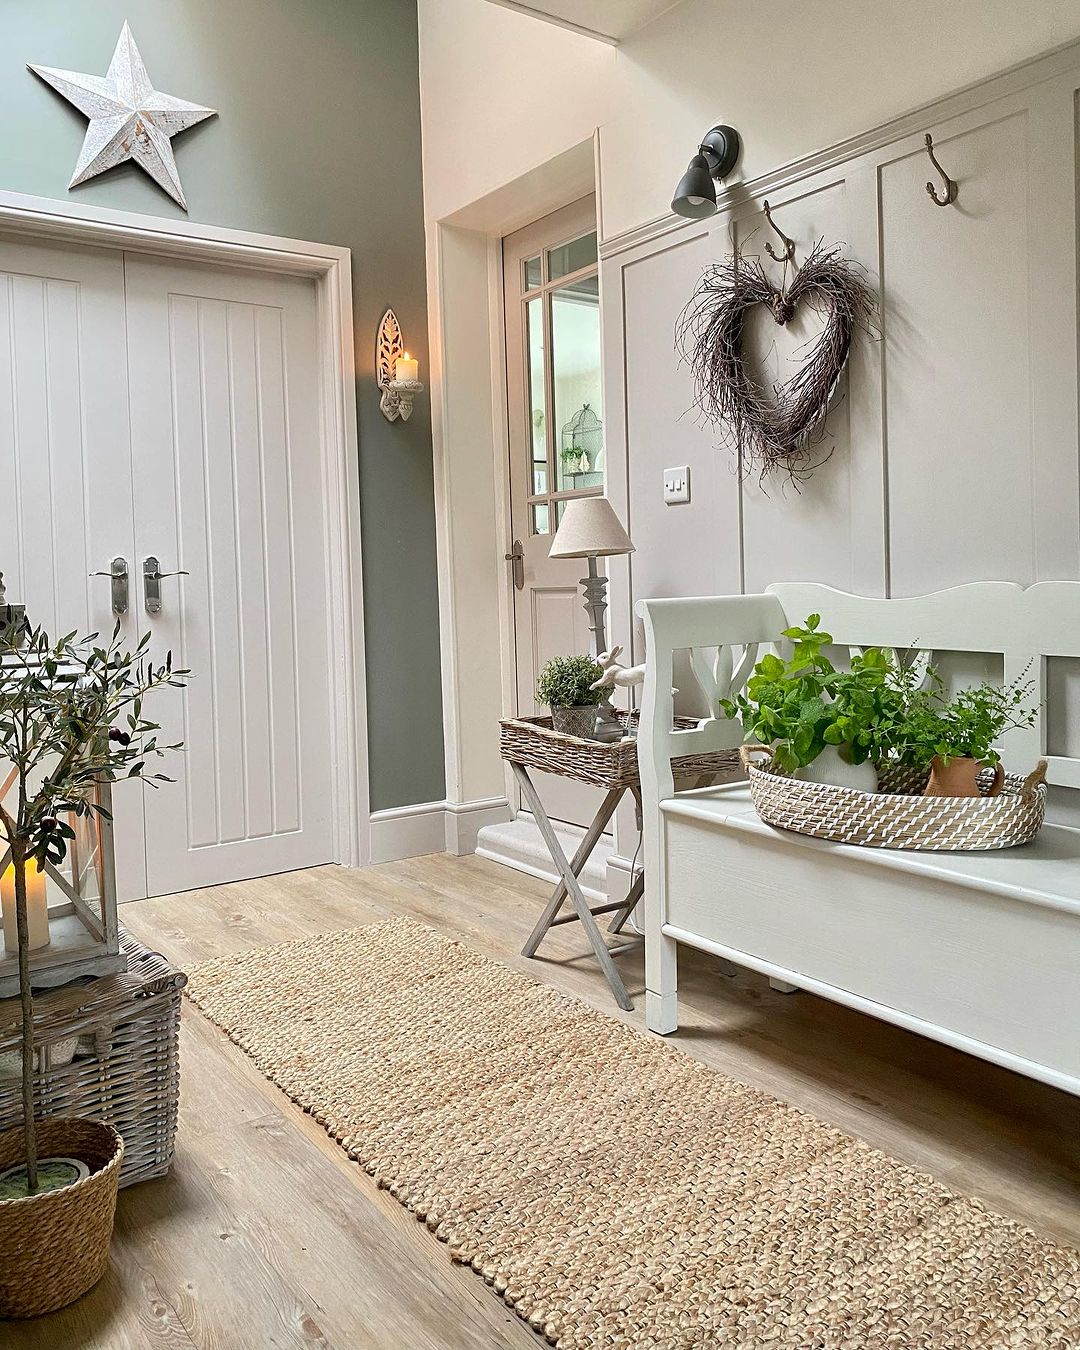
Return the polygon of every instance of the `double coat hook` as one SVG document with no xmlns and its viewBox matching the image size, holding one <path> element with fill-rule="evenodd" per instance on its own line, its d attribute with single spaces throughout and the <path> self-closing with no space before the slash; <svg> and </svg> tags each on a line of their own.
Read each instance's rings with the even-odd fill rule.
<svg viewBox="0 0 1080 1350">
<path fill-rule="evenodd" d="M 955 202 L 958 195 L 958 184 L 949 177 L 934 154 L 932 134 L 925 133 L 925 145 L 927 153 L 934 167 L 940 175 L 943 181 L 945 189 L 945 195 L 940 197 L 932 182 L 928 181 L 926 185 L 926 191 L 934 203 L 939 206 L 946 206 Z"/>
<path fill-rule="evenodd" d="M 771 242 L 765 242 L 765 248 L 768 254 L 777 262 L 790 262 L 794 260 L 796 243 L 782 232 L 773 220 L 769 204 L 766 199 L 763 203 L 763 210 L 769 225 L 782 241 L 785 250 L 779 254 L 774 248 Z"/>
</svg>

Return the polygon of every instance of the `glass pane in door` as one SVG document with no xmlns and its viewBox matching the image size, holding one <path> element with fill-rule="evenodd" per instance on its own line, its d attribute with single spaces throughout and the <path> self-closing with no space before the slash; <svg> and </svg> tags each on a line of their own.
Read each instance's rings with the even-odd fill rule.
<svg viewBox="0 0 1080 1350">
<path fill-rule="evenodd" d="M 529 407 L 532 483 L 530 495 L 538 495 L 548 492 L 547 473 L 548 469 L 545 400 L 545 358 L 543 320 L 543 298 L 539 296 L 527 302 L 527 341 L 529 376 Z"/>
<path fill-rule="evenodd" d="M 603 488 L 603 439 L 600 328 L 598 277 L 592 275 L 551 291 L 552 361 L 555 413 L 556 491 L 595 491 Z"/>
<path fill-rule="evenodd" d="M 582 269 L 596 264 L 598 257 L 596 232 L 591 232 L 570 242 L 551 249 L 547 251 L 549 281 L 553 281 Z"/>
</svg>

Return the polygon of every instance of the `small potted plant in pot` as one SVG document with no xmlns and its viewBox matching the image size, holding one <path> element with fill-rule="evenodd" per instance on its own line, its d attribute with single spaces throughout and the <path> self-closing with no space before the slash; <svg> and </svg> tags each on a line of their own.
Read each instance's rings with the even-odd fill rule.
<svg viewBox="0 0 1080 1350">
<path fill-rule="evenodd" d="M 1007 730 L 1033 727 L 1038 709 L 1029 705 L 1034 683 L 1022 675 L 1005 687 L 985 683 L 947 698 L 942 680 L 933 667 L 928 668 L 924 683 L 916 685 L 910 672 L 901 677 L 906 710 L 896 749 L 899 760 L 931 770 L 924 795 L 958 797 L 995 796 L 1004 787 L 1004 770 L 994 745 Z M 993 767 L 995 777 L 987 792 L 981 792 L 978 779 L 981 769 Z"/>
<path fill-rule="evenodd" d="M 603 678 L 603 670 L 595 660 L 585 655 L 555 656 L 542 669 L 538 679 L 536 695 L 538 701 L 550 707 L 554 729 L 559 733 L 586 739 L 593 739 L 597 720 L 597 706 L 610 691 L 610 687 L 593 688 L 594 683 Z"/>
<path fill-rule="evenodd" d="M 823 651 L 834 641 L 831 634 L 820 629 L 820 616 L 812 613 L 802 626 L 791 627 L 782 634 L 794 643 L 788 661 L 770 653 L 757 663 L 744 691 L 719 705 L 728 717 L 741 719 L 746 739 L 771 747 L 775 766 L 781 771 L 810 780 L 874 793 L 878 786 L 876 764 L 889 758 L 894 751 L 904 713 L 904 693 L 893 678 L 895 669 L 890 657 L 879 648 L 869 648 L 852 658 L 850 671 L 837 670 Z"/>
<path fill-rule="evenodd" d="M 158 746 L 156 725 L 142 716 L 143 695 L 161 686 L 181 684 L 187 672 L 172 670 L 171 655 L 159 666 L 147 657 L 148 634 L 133 653 L 121 649 L 118 624 L 108 645 L 97 646 L 94 637 L 77 643 L 73 633 L 55 643 L 38 628 L 17 648 L 4 648 L 0 665 L 0 757 L 8 762 L 14 798 L 0 801 L 0 825 L 13 868 L 21 1016 L 22 1127 L 0 1133 L 0 1316 L 25 1318 L 57 1309 L 85 1293 L 105 1272 L 124 1145 L 113 1129 L 99 1121 L 61 1118 L 35 1119 L 34 1081 L 35 1053 L 26 873 L 62 863 L 75 832 L 64 817 L 108 814 L 93 793 L 97 783 L 135 777 L 153 783 L 165 775 L 146 773 L 147 762 L 179 746 Z"/>
</svg>

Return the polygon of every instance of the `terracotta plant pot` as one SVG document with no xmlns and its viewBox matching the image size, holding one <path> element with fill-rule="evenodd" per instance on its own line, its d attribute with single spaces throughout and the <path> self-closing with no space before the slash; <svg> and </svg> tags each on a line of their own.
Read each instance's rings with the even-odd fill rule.
<svg viewBox="0 0 1080 1350">
<path fill-rule="evenodd" d="M 594 739 L 597 720 L 597 705 L 588 705 L 557 707 L 553 705 L 550 710 L 552 715 L 553 729 L 561 734 L 589 740 Z"/>
<path fill-rule="evenodd" d="M 105 1273 L 114 1223 L 119 1175 L 123 1157 L 123 1143 L 114 1129 L 100 1122 L 75 1118 L 51 1118 L 37 1122 L 38 1155 L 70 1157 L 88 1165 L 90 1176 L 72 1185 L 30 1197 L 0 1201 L 0 1318 L 24 1318 L 36 1316 L 64 1307 L 89 1290 Z M 0 1170 L 23 1161 L 23 1131 L 19 1128 L 0 1133 Z"/>
<path fill-rule="evenodd" d="M 982 762 L 972 758 L 952 758 L 946 765 L 940 756 L 935 756 L 931 763 L 931 775 L 923 796 L 962 797 L 997 796 L 1004 788 L 1005 772 L 1000 762 L 994 768 L 994 780 L 987 792 L 983 793 L 978 784 L 978 775 L 985 766 Z"/>
</svg>

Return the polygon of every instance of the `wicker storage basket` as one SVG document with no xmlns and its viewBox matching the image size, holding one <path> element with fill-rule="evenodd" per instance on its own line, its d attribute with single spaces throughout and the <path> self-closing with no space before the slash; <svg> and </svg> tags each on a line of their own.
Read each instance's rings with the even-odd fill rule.
<svg viewBox="0 0 1080 1350">
<path fill-rule="evenodd" d="M 554 773 L 606 789 L 638 786 L 637 739 L 627 738 L 617 742 L 605 743 L 564 735 L 554 731 L 550 716 L 501 720 L 500 751 L 502 758 L 535 769 Z M 725 750 L 696 755 L 681 756 L 671 761 L 675 776 L 680 779 L 715 778 L 722 775 L 734 775 L 739 768 L 738 750 Z M 616 709 L 616 716 L 628 733 L 636 726 L 637 714 Z M 676 726 L 690 729 L 697 725 L 696 718 L 676 718 Z"/>
<path fill-rule="evenodd" d="M 181 992 L 187 977 L 121 931 L 121 946 L 128 958 L 128 971 L 41 992 L 35 996 L 35 1043 L 40 1048 L 35 1084 L 36 1113 L 39 1117 L 76 1116 L 108 1122 L 122 1135 L 125 1145 L 121 1186 L 167 1173 L 173 1159 L 179 1095 L 178 1045 Z M 21 1018 L 18 999 L 0 1001 L 0 1129 L 12 1128 L 22 1120 L 21 1092 L 17 1066 Z"/>
<path fill-rule="evenodd" d="M 113 1128 L 92 1120 L 56 1118 L 38 1123 L 37 1136 L 39 1157 L 60 1156 L 76 1158 L 90 1166 L 90 1176 L 68 1187 L 32 1197 L 0 1201 L 0 1318 L 34 1317 L 68 1305 L 92 1287 L 103 1276 L 108 1260 L 124 1146 Z M 0 1170 L 24 1161 L 22 1127 L 0 1133 Z"/>
<path fill-rule="evenodd" d="M 1003 849 L 1031 842 L 1042 827 L 1045 811 L 1045 760 L 1027 777 L 1006 773 L 1002 792 L 994 797 L 922 797 L 929 773 L 902 767 L 882 769 L 878 794 L 793 778 L 771 768 L 771 753 L 766 747 L 744 746 L 741 753 L 748 776 L 753 803 L 762 820 L 773 826 L 837 842 L 878 848 L 938 851 L 968 851 Z M 993 771 L 984 771 L 979 780 L 983 793 L 990 791 Z"/>
</svg>

